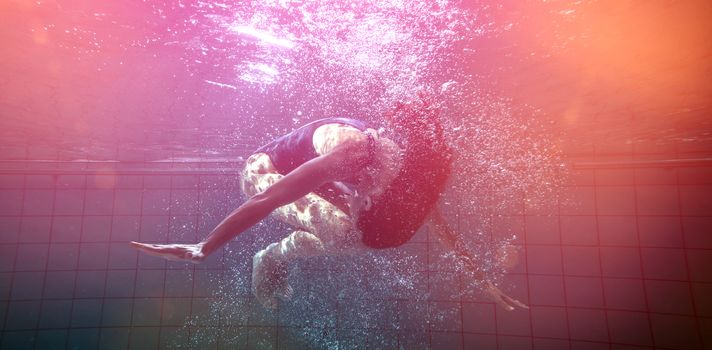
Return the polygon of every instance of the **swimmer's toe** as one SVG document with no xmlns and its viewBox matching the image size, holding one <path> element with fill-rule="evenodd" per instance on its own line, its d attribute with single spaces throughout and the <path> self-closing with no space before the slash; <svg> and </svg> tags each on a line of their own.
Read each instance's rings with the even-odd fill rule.
<svg viewBox="0 0 712 350">
<path fill-rule="evenodd" d="M 292 299 L 294 295 L 294 289 L 288 284 L 286 283 L 276 291 L 276 295 L 282 299 L 286 301 L 288 301 Z"/>
<path fill-rule="evenodd" d="M 271 257 L 264 250 L 257 253 L 253 258 L 252 285 L 252 291 L 256 298 L 265 308 L 274 309 L 278 306 L 278 298 L 285 300 L 290 300 L 293 294 L 293 289 L 289 286 L 287 276 L 286 264 Z"/>
<path fill-rule="evenodd" d="M 272 297 L 265 299 L 262 303 L 263 307 L 267 308 L 268 309 L 273 310 L 277 309 L 278 303 L 277 299 L 273 297 Z"/>
</svg>

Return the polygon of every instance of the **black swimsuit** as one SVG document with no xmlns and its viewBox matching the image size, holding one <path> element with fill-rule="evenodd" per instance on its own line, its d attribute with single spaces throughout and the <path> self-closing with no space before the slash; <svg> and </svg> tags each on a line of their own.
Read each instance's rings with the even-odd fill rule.
<svg viewBox="0 0 712 350">
<path fill-rule="evenodd" d="M 377 249 L 397 247 L 408 241 L 420 227 L 436 203 L 444 187 L 449 175 L 452 158 L 442 135 L 440 123 L 436 122 L 426 123 L 410 139 L 411 146 L 406 149 L 401 169 L 396 177 L 373 204 L 370 208 L 359 213 L 356 226 L 363 234 L 362 240 L 365 245 Z M 358 120 L 343 118 L 327 118 L 310 123 L 260 148 L 256 152 L 268 154 L 279 173 L 285 175 L 306 162 L 318 156 L 313 145 L 313 133 L 321 125 L 335 123 L 349 125 L 365 132 L 367 126 Z M 320 187 L 314 192 L 346 213 L 351 212 L 346 199 L 347 193 L 332 182 Z M 374 162 L 375 142 L 370 134 L 370 162 Z M 437 131 L 435 138 L 425 132 L 431 128 Z M 353 187 L 346 180 L 345 185 Z"/>
<path fill-rule="evenodd" d="M 313 135 L 318 127 L 328 124 L 340 124 L 352 126 L 363 132 L 367 129 L 367 125 L 363 122 L 354 119 L 353 118 L 327 118 L 314 121 L 299 128 L 257 149 L 254 153 L 264 153 L 268 154 L 278 173 L 283 175 L 287 175 L 301 165 L 318 156 L 313 145 Z M 318 188 L 314 192 L 346 213 L 350 212 L 346 199 L 347 193 L 341 188 L 332 183 L 328 183 Z M 372 135 L 368 134 L 369 142 L 369 165 L 375 158 L 375 141 Z M 354 185 L 347 182 L 341 182 L 350 189 L 353 189 Z"/>
<path fill-rule="evenodd" d="M 269 155 L 278 172 L 283 175 L 286 175 L 304 163 L 318 156 L 313 145 L 313 137 L 315 130 L 321 126 L 328 124 L 342 124 L 352 126 L 362 131 L 367 129 L 366 124 L 358 120 L 347 118 L 325 118 L 307 124 L 259 148 L 255 153 L 265 153 Z M 372 157 L 375 150 L 372 136 L 368 135 L 371 142 L 370 152 Z"/>
</svg>

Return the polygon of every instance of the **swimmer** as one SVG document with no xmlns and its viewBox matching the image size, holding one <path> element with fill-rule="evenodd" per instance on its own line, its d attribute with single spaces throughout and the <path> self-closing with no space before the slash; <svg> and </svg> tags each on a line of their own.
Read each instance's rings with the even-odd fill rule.
<svg viewBox="0 0 712 350">
<path fill-rule="evenodd" d="M 330 118 L 318 120 L 303 126 L 258 149 L 246 161 L 241 178 L 242 190 L 249 198 L 217 225 L 204 240 L 196 244 L 151 244 L 131 242 L 133 247 L 145 253 L 163 258 L 198 263 L 270 214 L 294 228 L 293 232 L 280 241 L 269 245 L 253 256 L 252 292 L 265 308 L 276 309 L 278 298 L 289 300 L 294 294 L 288 282 L 288 262 L 294 259 L 324 255 L 356 254 L 371 249 L 394 248 L 406 243 L 424 224 L 473 271 L 477 271 L 475 260 L 465 249 L 436 206 L 450 173 L 452 155 L 445 139 L 436 109 L 421 101 L 399 105 L 385 117 L 391 133 L 389 137 L 357 120 L 345 118 Z M 478 274 L 486 293 L 498 304 L 507 310 L 528 306 L 509 297 L 482 275 Z"/>
</svg>

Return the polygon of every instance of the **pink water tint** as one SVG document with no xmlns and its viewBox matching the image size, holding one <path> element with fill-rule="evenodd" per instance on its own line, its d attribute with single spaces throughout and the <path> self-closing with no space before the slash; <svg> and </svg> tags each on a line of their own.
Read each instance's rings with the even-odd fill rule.
<svg viewBox="0 0 712 350">
<path fill-rule="evenodd" d="M 703 348 L 709 344 L 709 295 L 710 167 L 709 4 L 699 1 L 672 4 L 532 1 L 498 3 L 487 1 L 290 2 L 286 1 L 142 3 L 3 1 L 1 37 L 0 117 L 3 165 L 0 216 L 2 221 L 0 311 L 3 316 L 2 347 L 63 334 L 69 345 L 82 339 L 95 348 L 108 340 L 162 344 L 223 341 L 245 347 L 276 346 L 301 339 L 313 346 L 418 347 L 446 348 L 577 347 Z M 363 118 L 375 123 L 391 104 L 422 89 L 439 95 L 460 162 L 451 188 L 442 204 L 458 231 L 475 238 L 486 268 L 494 265 L 497 242 L 510 242 L 519 248 L 519 264 L 500 280 L 510 294 L 532 305 L 530 312 L 506 313 L 478 294 L 434 237 L 423 231 L 399 251 L 358 260 L 328 259 L 297 265 L 294 272 L 304 297 L 273 319 L 255 307 L 249 293 L 250 254 L 277 238 L 284 228 L 269 220 L 208 265 L 194 270 L 135 257 L 120 249 L 127 240 L 145 238 L 158 242 L 194 241 L 239 202 L 233 171 L 253 148 L 311 119 L 337 115 Z M 202 159 L 226 173 L 195 175 Z M 91 321 L 102 306 L 117 328 Z M 40 163 L 35 160 L 78 160 L 112 160 L 106 163 Z M 69 322 L 46 328 L 44 314 Z M 77 276 L 76 284 L 62 284 L 67 275 Z M 234 324 L 260 331 L 235 332 Z M 135 310 L 135 318 L 121 319 L 126 310 Z M 125 330 L 149 324 L 152 331 Z"/>
</svg>

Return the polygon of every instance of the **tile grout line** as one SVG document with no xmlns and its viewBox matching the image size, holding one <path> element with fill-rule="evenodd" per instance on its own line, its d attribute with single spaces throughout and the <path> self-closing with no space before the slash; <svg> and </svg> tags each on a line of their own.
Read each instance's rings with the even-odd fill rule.
<svg viewBox="0 0 712 350">
<path fill-rule="evenodd" d="M 83 191 L 83 196 L 81 221 L 79 233 L 79 242 L 77 245 L 77 255 L 75 261 L 75 265 L 73 286 L 71 303 L 71 307 L 69 311 L 69 323 L 67 331 L 67 337 L 65 341 L 65 348 L 69 347 L 71 337 L 72 321 L 74 314 L 74 303 L 77 298 L 77 282 L 79 278 L 79 270 L 78 270 L 81 251 L 81 242 L 84 235 L 84 220 L 87 204 L 87 182 L 88 180 L 86 175 L 85 179 Z"/>
<path fill-rule="evenodd" d="M 430 259 L 431 245 L 432 235 L 430 230 L 428 227 L 426 238 L 426 264 L 427 268 L 426 275 L 426 281 L 428 294 L 427 295 L 427 320 L 427 324 L 428 348 L 432 349 L 432 333 L 431 328 L 432 328 L 430 320 L 431 320 L 431 301 L 432 297 L 431 290 L 430 277 L 431 271 L 431 263 Z"/>
<path fill-rule="evenodd" d="M 10 312 L 10 307 L 13 300 L 12 293 L 16 276 L 16 266 L 19 253 L 19 235 L 21 231 L 22 227 L 22 222 L 21 217 L 18 224 L 18 231 L 17 238 L 15 244 L 15 254 L 12 265 L 12 270 L 10 271 L 11 277 L 8 289 L 8 299 L 5 313 L 3 321 L 1 325 L 3 330 L 0 334 L 0 346 L 2 346 L 2 342 L 6 339 L 5 335 L 7 331 L 7 323 L 9 318 Z M 23 176 L 22 192 L 21 196 L 20 217 L 24 212 L 24 206 L 26 197 L 27 185 L 27 180 L 26 176 Z"/>
<path fill-rule="evenodd" d="M 195 297 L 196 282 L 197 278 L 197 273 L 198 269 L 196 264 L 192 264 L 189 268 L 191 272 L 191 291 L 190 300 L 188 308 L 188 312 L 189 316 L 187 316 L 193 318 L 193 305 Z M 198 210 L 199 212 L 201 203 L 200 200 L 200 193 L 202 189 L 201 182 L 202 178 L 198 175 Z M 199 225 L 198 218 L 196 220 L 196 232 Z M 197 232 L 196 234 L 196 240 L 197 238 Z"/>
<path fill-rule="evenodd" d="M 564 248 L 563 241 L 563 234 L 561 224 L 561 207 L 560 202 L 557 197 L 556 202 L 557 215 L 556 219 L 557 221 L 557 226 L 559 238 L 559 245 L 561 257 L 561 268 L 562 280 L 564 296 L 564 307 L 566 326 L 568 348 L 571 349 L 571 333 L 570 329 L 569 306 L 567 289 L 566 285 L 567 281 L 565 277 L 566 275 L 564 266 L 565 260 Z"/>
<path fill-rule="evenodd" d="M 599 261 L 599 267 L 602 297 L 603 301 L 603 305 L 604 319 L 606 327 L 606 332 L 609 349 L 612 349 L 612 341 L 609 317 L 609 311 L 606 294 L 606 290 L 604 280 L 604 275 L 601 239 L 601 231 L 598 210 L 598 197 L 596 189 L 597 182 L 597 175 L 596 170 L 593 170 L 594 192 L 593 190 L 594 202 L 594 215 L 596 231 L 597 249 Z"/>
<path fill-rule="evenodd" d="M 84 268 L 80 269 L 56 269 L 51 271 L 56 272 L 66 272 L 79 271 L 83 272 L 98 271 L 106 271 L 102 268 Z M 689 282 L 685 279 L 673 279 L 651 278 L 647 278 L 648 281 L 669 282 Z M 601 275 L 593 274 L 589 275 L 585 274 L 567 274 L 563 276 L 570 277 L 597 278 Z M 621 280 L 633 280 L 640 281 L 644 280 L 643 278 L 631 277 L 610 276 L 606 278 Z M 536 273 L 532 273 L 529 275 L 536 276 L 554 277 L 562 275 L 557 274 Z M 134 268 L 130 268 L 112 268 L 108 271 L 130 271 Z M 203 271 L 224 272 L 229 271 L 226 269 L 217 268 L 213 269 L 206 269 Z M 147 267 L 145 270 L 149 271 L 164 270 L 164 269 L 153 267 Z M 306 269 L 305 267 L 304 271 L 313 271 L 322 272 L 325 270 L 319 269 Z M 43 270 L 24 270 L 20 272 L 43 272 Z M 511 275 L 520 276 L 526 275 L 520 271 L 519 273 L 511 273 Z M 437 271 L 418 270 L 414 272 L 424 273 Z M 444 270 L 438 272 L 444 272 L 455 273 L 458 271 L 452 270 Z M 167 271 L 178 271 L 184 269 L 168 268 Z M 697 282 L 696 283 L 708 285 L 712 285 L 712 282 L 706 282 Z M 58 245 L 74 245 L 71 243 L 58 243 Z M 28 298 L 23 299 L 16 299 L 19 300 L 37 300 L 39 299 Z M 0 299 L 0 301 L 8 301 L 11 299 Z M 392 298 L 388 300 L 397 300 L 400 298 Z M 89 242 L 93 244 L 98 242 Z M 661 312 L 652 312 L 656 314 Z M 591 307 L 592 310 L 597 308 Z M 113 242 L 117 244 L 121 242 Z M 80 297 L 76 299 L 84 299 Z"/>
<path fill-rule="evenodd" d="M 102 301 L 100 308 L 99 317 L 99 325 L 101 328 L 99 336 L 97 338 L 97 348 L 101 348 L 101 339 L 105 328 L 103 325 L 103 318 L 104 306 L 106 302 L 108 280 L 109 278 L 109 265 L 111 258 L 111 245 L 113 234 L 114 225 L 113 224 L 113 220 L 116 210 L 116 188 L 118 184 L 118 178 L 114 175 L 114 182 L 112 188 L 112 199 L 111 220 L 111 224 L 109 228 L 109 236 L 107 246 L 107 257 L 105 266 L 104 283 Z M 130 345 L 126 344 L 127 348 Z M 127 339 L 128 342 L 128 336 Z"/>
<path fill-rule="evenodd" d="M 83 243 L 121 243 L 122 241 L 90 240 L 86 240 L 82 242 L 76 241 L 65 241 L 53 243 L 57 245 L 67 245 Z M 643 246 L 643 248 L 650 249 L 675 249 L 682 250 L 682 247 L 658 246 L 649 245 L 651 246 Z M 564 247 L 590 248 L 597 247 L 596 245 L 584 244 L 564 244 Z M 601 245 L 601 247 L 608 248 L 623 248 L 628 249 L 638 247 L 631 245 L 610 245 Z M 530 246 L 539 247 L 558 247 L 558 244 L 544 243 L 531 243 Z M 695 251 L 712 251 L 712 248 L 700 248 L 688 247 L 687 249 Z M 41 242 L 24 242 L 23 245 L 42 245 L 47 243 Z M 0 243 L 0 246 L 10 246 L 15 245 L 15 243 Z M 572 276 L 581 276 L 598 277 L 598 275 L 569 275 Z M 532 273 L 532 275 L 552 275 L 545 273 Z M 688 281 L 685 279 L 668 279 L 672 281 Z M 420 242 L 408 243 L 406 244 L 425 244 Z M 82 268 L 81 270 L 97 270 L 90 268 Z M 694 216 L 683 216 L 690 218 L 698 218 Z M 456 272 L 456 270 L 445 270 L 449 272 Z M 23 270 L 26 271 L 42 271 L 40 270 Z M 666 215 L 663 217 L 675 217 L 670 215 Z M 650 280 L 656 280 L 656 278 L 647 278 Z M 113 270 L 120 270 L 123 268 L 116 268 Z M 520 273 L 514 272 L 511 274 L 522 274 Z M 168 269 L 179 270 L 176 268 L 170 268 Z M 149 267 L 146 269 L 157 269 Z M 712 283 L 712 282 L 701 282 L 704 283 Z M 704 219 L 709 217 L 700 217 Z M 216 271 L 220 269 L 212 269 Z M 132 216 L 124 216 L 127 217 L 134 217 Z M 87 217 L 91 217 L 89 214 Z"/>
<path fill-rule="evenodd" d="M 49 253 L 51 249 L 52 245 L 52 239 L 51 239 L 54 222 L 54 214 L 57 204 L 57 192 L 56 188 L 58 185 L 58 176 L 54 176 L 53 179 L 55 183 L 55 190 L 53 191 L 53 195 L 50 224 L 48 235 L 48 241 L 46 253 L 45 258 L 45 266 L 42 279 L 42 287 L 40 301 L 40 305 L 36 325 L 38 330 L 40 323 L 42 315 L 42 311 L 45 300 L 46 283 L 47 277 L 47 273 L 49 266 Z M 39 331 L 37 330 L 35 332 L 35 339 L 39 339 Z M 37 348 L 37 344 L 35 341 L 35 348 Z"/>
<path fill-rule="evenodd" d="M 195 289 L 195 285 L 196 275 L 199 267 L 195 264 L 191 264 L 190 268 L 192 275 L 192 281 L 190 301 L 190 305 L 188 309 L 191 317 L 193 316 L 193 302 Z M 196 210 L 195 229 L 195 239 L 198 240 L 198 227 L 200 227 L 200 221 L 197 212 L 201 211 L 198 209 Z M 198 204 L 196 207 L 200 207 L 200 194 L 202 189 L 200 176 L 203 176 L 198 174 Z M 220 347 L 220 340 L 218 339 L 216 347 L 219 349 Z M 220 325 L 220 316 L 218 316 L 218 325 Z M 224 248 L 219 251 L 223 252 Z"/>
<path fill-rule="evenodd" d="M 129 338 L 128 336 L 129 344 L 129 350 L 131 347 L 131 342 L 133 334 L 134 327 L 134 314 L 136 298 L 136 287 L 138 279 L 139 265 L 139 252 L 135 250 L 134 251 L 136 254 L 134 265 L 134 275 L 132 287 L 131 306 L 129 317 Z M 143 209 L 145 190 L 145 181 L 144 177 L 140 177 L 141 183 L 141 192 L 139 207 L 140 209 L 138 217 L 138 225 L 136 234 L 138 239 L 140 239 L 142 230 L 143 222 Z M 112 220 L 112 227 L 113 225 L 113 218 Z M 161 340 L 159 339 L 157 343 Z"/>
<path fill-rule="evenodd" d="M 161 343 L 161 336 L 163 332 L 163 327 L 164 325 L 163 320 L 166 295 L 166 285 L 168 266 L 168 262 L 164 260 L 164 268 L 160 270 L 163 272 L 163 283 L 161 288 L 161 292 L 158 322 L 158 338 L 159 350 Z M 167 212 L 168 219 L 168 223 L 166 235 L 166 239 L 167 243 L 171 243 L 171 234 L 172 226 L 174 219 L 171 215 L 171 212 L 173 200 L 173 193 L 174 189 L 173 182 L 173 176 L 169 176 L 169 183 L 168 204 L 168 214 Z M 190 339 L 190 329 L 188 338 Z"/>
<path fill-rule="evenodd" d="M 42 214 L 31 214 L 23 215 L 17 214 L 13 215 L 4 214 L 0 214 L 0 217 L 6 218 L 17 217 L 17 218 L 24 217 L 47 217 L 50 215 Z M 600 216 L 613 217 L 624 217 L 633 216 L 630 214 L 606 214 Z M 686 214 L 685 217 L 707 218 L 710 215 L 700 214 Z M 669 217 L 675 215 L 665 214 L 645 214 L 646 217 Z M 581 217 L 592 217 L 595 215 L 561 214 L 562 217 L 580 216 Z M 55 217 L 73 217 L 78 216 L 75 214 L 56 214 Z M 128 217 L 135 216 L 134 214 L 116 214 L 115 217 Z M 86 214 L 85 217 L 90 217 L 107 216 L 102 214 Z M 145 217 L 166 216 L 163 214 L 146 214 Z M 702 185 L 682 185 L 679 187 L 706 186 L 710 186 L 707 184 Z M 506 215 L 509 217 L 521 217 L 524 215 Z M 608 187 L 632 187 L 629 185 L 625 186 L 605 186 Z M 50 188 L 35 188 L 38 190 L 47 190 Z M 532 245 L 546 245 L 539 243 L 532 243 Z M 676 185 L 665 184 L 661 185 L 674 186 Z M 229 190 L 227 187 L 222 190 Z M 583 188 L 588 186 L 579 186 Z M 642 185 L 651 187 L 650 185 Z M 0 243 L 1 244 L 8 244 L 6 243 Z M 163 187 L 158 189 L 164 189 Z M 413 243 L 412 241 L 407 243 Z"/>
<path fill-rule="evenodd" d="M 527 248 L 529 239 L 528 238 L 527 222 L 526 197 L 526 193 L 523 195 L 525 196 L 520 203 L 522 212 L 523 220 L 523 232 L 525 249 L 528 251 L 525 257 L 525 270 L 527 285 L 527 297 L 530 308 L 527 309 L 529 321 L 529 331 L 530 333 L 528 337 L 530 340 L 532 348 L 534 341 L 533 322 L 532 311 L 531 306 L 532 302 L 531 297 L 531 286 L 529 278 L 529 269 L 530 265 L 528 255 L 529 252 Z M 495 303 L 495 312 L 497 312 L 497 306 Z"/>
<path fill-rule="evenodd" d="M 464 325 L 464 311 L 463 296 L 464 292 L 463 271 L 458 274 L 459 293 L 460 333 L 460 338 L 461 344 L 460 348 L 464 350 L 465 348 Z M 458 197 L 458 201 L 456 219 L 456 228 L 457 226 L 456 232 L 462 232 L 461 227 L 461 213 L 460 211 L 462 202 L 461 201 L 462 197 Z"/>
<path fill-rule="evenodd" d="M 640 269 L 643 288 L 643 299 L 645 303 L 645 313 L 647 316 L 649 334 L 651 338 L 653 348 L 656 347 L 651 314 L 647 291 L 648 289 L 643 256 L 643 248 L 641 242 L 638 195 L 638 184 L 634 175 L 633 180 L 634 212 L 635 226 L 637 241 L 637 248 L 639 256 Z"/>
<path fill-rule="evenodd" d="M 698 313 L 694 290 L 695 288 L 691 276 L 688 252 L 688 246 L 683 221 L 682 202 L 682 197 L 679 184 L 680 182 L 680 178 L 679 171 L 675 170 L 675 177 L 678 184 L 676 187 L 678 210 L 678 220 L 683 248 L 688 289 L 689 289 L 689 295 L 691 303 L 693 316 L 697 332 L 697 339 L 704 350 L 705 346 L 705 339 L 702 335 L 702 327 Z"/>
</svg>

